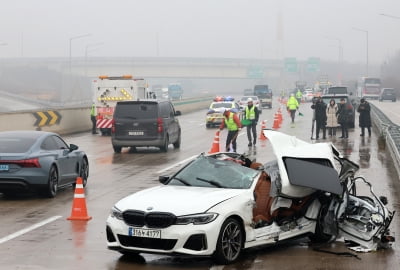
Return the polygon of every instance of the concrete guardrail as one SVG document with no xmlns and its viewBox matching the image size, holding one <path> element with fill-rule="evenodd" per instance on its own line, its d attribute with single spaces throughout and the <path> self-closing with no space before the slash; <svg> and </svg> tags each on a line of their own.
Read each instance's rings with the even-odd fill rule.
<svg viewBox="0 0 400 270">
<path fill-rule="evenodd" d="M 392 122 L 379 108 L 374 105 L 370 103 L 371 109 L 371 116 L 373 124 L 379 131 L 380 135 L 384 137 L 387 146 L 394 163 L 394 167 L 396 168 L 398 175 L 400 175 L 400 127 Z"/>
<path fill-rule="evenodd" d="M 78 107 L 74 108 L 57 108 L 45 109 L 38 111 L 28 111 L 5 113 L 0 113 L 0 131 L 17 130 L 40 130 L 54 132 L 64 135 L 92 130 L 91 129 L 92 124 L 90 118 L 90 108 L 86 107 Z M 172 102 L 176 110 L 180 110 L 182 114 L 204 109 L 207 109 L 211 102 L 213 97 L 197 97 Z"/>
</svg>

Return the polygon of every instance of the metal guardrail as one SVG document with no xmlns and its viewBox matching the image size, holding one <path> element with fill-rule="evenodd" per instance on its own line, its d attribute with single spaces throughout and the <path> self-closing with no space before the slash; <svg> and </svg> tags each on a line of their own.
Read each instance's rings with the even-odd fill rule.
<svg viewBox="0 0 400 270">
<path fill-rule="evenodd" d="M 370 103 L 371 109 L 371 114 L 372 120 L 374 124 L 378 129 L 383 137 L 384 137 L 390 153 L 395 164 L 394 164 L 397 171 L 398 175 L 400 175 L 400 126 L 395 124 L 377 107 Z"/>
</svg>

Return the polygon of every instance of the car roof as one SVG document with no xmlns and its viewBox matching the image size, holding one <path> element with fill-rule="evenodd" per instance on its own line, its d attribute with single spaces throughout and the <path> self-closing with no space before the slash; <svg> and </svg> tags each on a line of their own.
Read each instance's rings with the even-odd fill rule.
<svg viewBox="0 0 400 270">
<path fill-rule="evenodd" d="M 4 131 L 0 132 L 0 137 L 7 138 L 5 137 L 24 138 L 32 138 L 36 139 L 42 136 L 47 135 L 57 135 L 58 137 L 58 134 L 52 132 L 42 131 L 23 130 L 17 130 L 15 131 Z"/>
</svg>

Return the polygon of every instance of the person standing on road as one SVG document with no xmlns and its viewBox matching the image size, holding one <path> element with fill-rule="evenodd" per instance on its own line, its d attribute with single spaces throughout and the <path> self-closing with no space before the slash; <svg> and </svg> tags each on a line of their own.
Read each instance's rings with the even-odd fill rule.
<svg viewBox="0 0 400 270">
<path fill-rule="evenodd" d="M 98 133 L 96 129 L 96 117 L 97 113 L 96 112 L 96 108 L 95 103 L 92 103 L 91 109 L 90 112 L 90 116 L 92 124 L 92 134 L 96 134 Z"/>
<path fill-rule="evenodd" d="M 357 109 L 357 112 L 360 113 L 359 118 L 359 127 L 361 128 L 361 132 L 360 136 L 365 136 L 365 128 L 367 128 L 369 137 L 371 136 L 371 123 L 370 110 L 370 106 L 368 102 L 363 98 L 360 101 L 360 103 Z"/>
<path fill-rule="evenodd" d="M 338 124 L 336 115 L 338 110 L 338 107 L 334 99 L 331 99 L 328 106 L 327 107 L 326 111 L 327 119 L 327 123 L 326 127 L 328 128 L 328 132 L 329 136 L 336 136 L 336 131 Z"/>
<path fill-rule="evenodd" d="M 318 141 L 320 131 L 322 128 L 323 135 L 323 139 L 326 139 L 326 128 L 327 116 L 326 112 L 327 108 L 326 104 L 323 101 L 321 97 L 318 97 L 315 103 L 316 104 L 311 105 L 311 108 L 315 110 L 316 133 L 316 138 Z"/>
<path fill-rule="evenodd" d="M 257 135 L 256 126 L 258 122 L 259 116 L 259 112 L 257 107 L 253 105 L 253 101 L 252 97 L 247 99 L 248 104 L 245 108 L 245 119 L 249 120 L 252 124 L 247 125 L 247 131 L 248 143 L 249 141 L 248 146 L 256 145 L 256 141 Z M 252 138 L 252 134 L 253 136 L 253 141 Z"/>
<path fill-rule="evenodd" d="M 299 104 L 301 103 L 302 97 L 303 95 L 300 89 L 298 89 L 296 93 L 296 98 Z"/>
<path fill-rule="evenodd" d="M 295 99 L 293 92 L 290 96 L 289 100 L 288 100 L 286 105 L 287 107 L 287 109 L 290 113 L 292 121 L 292 123 L 294 123 L 295 115 L 297 108 L 298 110 L 299 104 L 296 98 Z"/>
<path fill-rule="evenodd" d="M 237 148 L 237 145 L 236 140 L 240 130 L 241 130 L 242 126 L 238 116 L 234 113 L 228 110 L 225 110 L 223 114 L 225 120 L 221 122 L 220 128 L 221 132 L 225 127 L 228 129 L 228 134 L 226 140 L 226 152 L 229 152 L 230 148 L 230 144 L 232 144 L 233 152 L 236 152 Z"/>
<path fill-rule="evenodd" d="M 348 128 L 349 114 L 351 111 L 347 108 L 345 99 L 343 98 L 340 99 L 340 103 L 338 106 L 337 117 L 339 125 L 340 123 L 342 133 L 341 137 L 338 138 L 348 138 Z"/>
</svg>

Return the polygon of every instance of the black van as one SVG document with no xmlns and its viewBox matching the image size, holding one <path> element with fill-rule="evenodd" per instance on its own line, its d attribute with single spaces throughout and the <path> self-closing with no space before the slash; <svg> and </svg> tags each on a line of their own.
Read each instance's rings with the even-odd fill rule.
<svg viewBox="0 0 400 270">
<path fill-rule="evenodd" d="M 117 153 L 121 152 L 122 147 L 130 147 L 136 150 L 136 147 L 147 147 L 152 146 L 159 147 L 162 152 L 167 152 L 169 144 L 173 144 L 174 148 L 180 148 L 181 140 L 181 128 L 178 120 L 176 116 L 181 115 L 181 111 L 175 111 L 173 104 L 169 101 L 161 101 L 155 100 L 149 101 L 129 101 L 117 102 L 114 113 L 111 131 L 111 137 L 113 149 Z"/>
</svg>

